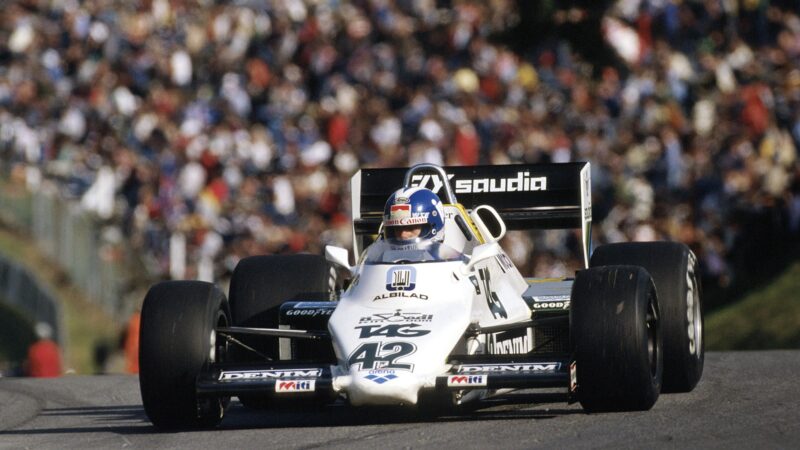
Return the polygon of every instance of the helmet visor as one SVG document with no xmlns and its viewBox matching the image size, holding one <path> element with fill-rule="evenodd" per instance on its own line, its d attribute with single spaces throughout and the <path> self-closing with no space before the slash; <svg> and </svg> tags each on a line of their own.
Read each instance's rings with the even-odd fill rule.
<svg viewBox="0 0 800 450">
<path fill-rule="evenodd" d="M 416 242 L 429 237 L 431 227 L 428 223 L 419 224 L 398 226 L 387 226 L 385 232 L 385 239 L 391 243 L 398 244 L 407 244 Z"/>
</svg>

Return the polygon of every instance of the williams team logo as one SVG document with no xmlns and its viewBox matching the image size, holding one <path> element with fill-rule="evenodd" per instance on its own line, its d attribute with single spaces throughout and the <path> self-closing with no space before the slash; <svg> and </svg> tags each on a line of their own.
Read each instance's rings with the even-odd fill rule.
<svg viewBox="0 0 800 450">
<path fill-rule="evenodd" d="M 410 291 L 415 289 L 416 283 L 416 269 L 412 266 L 396 266 L 391 268 L 387 271 L 386 284 L 386 289 L 389 291 Z"/>
</svg>

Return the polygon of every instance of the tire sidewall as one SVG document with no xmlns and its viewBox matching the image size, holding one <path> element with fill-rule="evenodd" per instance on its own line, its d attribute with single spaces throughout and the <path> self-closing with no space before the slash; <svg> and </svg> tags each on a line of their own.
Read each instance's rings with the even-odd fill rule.
<svg viewBox="0 0 800 450">
<path fill-rule="evenodd" d="M 222 406 L 224 399 L 216 399 L 210 403 L 204 399 L 205 408 L 198 408 L 198 397 L 196 391 L 196 378 L 211 363 L 211 347 L 216 325 L 221 319 L 230 324 L 230 313 L 224 294 L 212 284 L 193 281 L 171 281 L 157 284 L 150 289 L 143 304 L 140 334 L 140 388 L 145 412 L 157 428 L 164 429 L 178 429 L 217 425 L 223 412 L 215 405 Z M 215 351 L 215 360 L 225 356 Z"/>
<path fill-rule="evenodd" d="M 578 398 L 586 411 L 620 411 L 649 409 L 656 401 L 660 392 L 663 366 L 661 332 L 658 322 L 658 304 L 654 286 L 648 274 L 641 267 L 627 266 L 611 266 L 591 269 L 578 272 L 572 293 L 573 300 L 570 315 L 570 332 L 577 370 Z M 654 310 L 653 358 L 648 350 L 650 341 L 646 321 L 649 304 Z"/>
<path fill-rule="evenodd" d="M 704 360 L 704 332 L 701 296 L 701 288 L 697 275 L 697 259 L 691 250 L 683 244 L 672 242 L 631 243 L 611 244 L 598 247 L 592 256 L 591 267 L 613 264 L 631 264 L 643 267 L 649 272 L 655 282 L 660 310 L 664 352 L 664 369 L 663 392 L 689 392 L 695 387 L 702 375 Z"/>
</svg>

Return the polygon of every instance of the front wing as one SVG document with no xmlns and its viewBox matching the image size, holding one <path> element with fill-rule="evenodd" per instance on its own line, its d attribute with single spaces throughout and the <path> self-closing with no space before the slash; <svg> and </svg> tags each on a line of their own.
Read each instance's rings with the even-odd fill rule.
<svg viewBox="0 0 800 450">
<path fill-rule="evenodd" d="M 236 396 L 242 394 L 254 394 L 262 396 L 289 397 L 334 397 L 347 391 L 338 391 L 335 373 L 339 372 L 335 366 L 291 361 L 274 361 L 256 364 L 213 364 L 198 377 L 196 387 L 198 395 L 215 395 Z M 423 384 L 439 391 L 460 391 L 478 389 L 520 389 L 564 387 L 574 391 L 575 367 L 570 358 L 560 357 L 513 358 L 508 356 L 469 356 L 452 364 L 450 371 L 434 377 Z"/>
</svg>

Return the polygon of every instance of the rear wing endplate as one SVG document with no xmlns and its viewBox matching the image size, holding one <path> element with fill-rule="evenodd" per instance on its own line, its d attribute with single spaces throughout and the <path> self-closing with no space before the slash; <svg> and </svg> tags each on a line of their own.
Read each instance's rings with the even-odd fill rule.
<svg viewBox="0 0 800 450">
<path fill-rule="evenodd" d="M 592 216 L 590 166 L 588 162 L 574 163 L 444 167 L 448 180 L 457 200 L 468 211 L 485 204 L 495 208 L 509 229 L 523 230 L 532 229 L 558 229 L 581 228 L 585 264 L 588 268 Z M 378 232 L 386 200 L 396 190 L 403 186 L 407 168 L 390 168 L 386 169 L 362 169 L 351 178 L 351 194 L 354 234 L 354 249 L 357 256 L 373 240 Z M 436 172 L 417 171 L 410 178 L 410 185 L 425 187 L 441 196 L 445 193 L 444 182 Z"/>
</svg>

